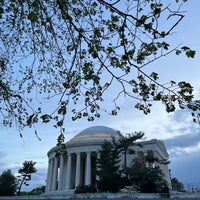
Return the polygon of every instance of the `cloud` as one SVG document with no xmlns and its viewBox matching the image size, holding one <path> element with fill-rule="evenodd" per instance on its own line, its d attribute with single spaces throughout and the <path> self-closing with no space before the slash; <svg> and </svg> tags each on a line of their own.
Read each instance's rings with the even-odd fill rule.
<svg viewBox="0 0 200 200">
<path fill-rule="evenodd" d="M 200 134 L 198 133 L 193 133 L 195 132 L 185 135 L 183 134 L 184 135 L 179 135 L 169 139 L 164 140 L 165 143 L 167 147 L 168 148 L 170 149 L 175 147 L 184 148 L 188 147 L 197 146 L 199 144 L 200 140 Z"/>
<path fill-rule="evenodd" d="M 6 155 L 6 154 L 2 149 L 2 145 L 0 145 L 0 150 L 1 148 L 0 155 L 1 161 L 3 157 L 4 158 Z"/>
<path fill-rule="evenodd" d="M 4 152 L 0 151 L 0 159 L 1 157 L 0 166 L 0 174 L 5 170 L 7 170 L 7 164 L 5 159 L 6 155 Z"/>
<path fill-rule="evenodd" d="M 192 123 L 192 118 L 190 112 L 186 110 L 177 110 L 171 115 L 169 119 L 171 124 L 165 131 L 170 132 L 171 136 L 170 138 L 164 139 L 164 142 L 166 146 L 171 157 L 185 155 L 195 152 L 199 151 L 200 149 L 200 136 L 199 132 L 200 128 L 199 125 L 198 125 L 193 122 Z"/>
</svg>

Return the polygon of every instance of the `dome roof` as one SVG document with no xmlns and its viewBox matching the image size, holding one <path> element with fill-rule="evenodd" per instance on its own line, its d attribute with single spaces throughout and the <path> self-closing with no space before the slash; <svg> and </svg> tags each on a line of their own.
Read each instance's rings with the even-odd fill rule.
<svg viewBox="0 0 200 200">
<path fill-rule="evenodd" d="M 117 131 L 114 130 L 114 129 L 104 126 L 92 126 L 94 127 L 90 127 L 82 131 L 70 140 L 68 143 L 74 143 L 91 142 L 101 142 L 105 140 L 111 140 L 112 136 L 115 137 L 119 136 L 118 135 Z"/>
</svg>

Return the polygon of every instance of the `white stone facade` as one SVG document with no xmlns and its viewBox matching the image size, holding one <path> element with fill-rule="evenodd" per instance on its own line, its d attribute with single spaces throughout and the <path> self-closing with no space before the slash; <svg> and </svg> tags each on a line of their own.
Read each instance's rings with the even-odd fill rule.
<svg viewBox="0 0 200 200">
<path fill-rule="evenodd" d="M 48 156 L 49 160 L 47 178 L 46 189 L 45 193 L 48 195 L 55 194 L 62 194 L 73 193 L 77 185 L 94 185 L 98 178 L 95 173 L 96 165 L 96 159 L 98 156 L 98 151 L 101 147 L 101 144 L 106 140 L 111 141 L 113 137 L 118 138 L 119 136 L 118 132 L 108 127 L 102 126 L 95 126 L 84 130 L 78 134 L 73 138 L 66 143 L 66 150 L 67 154 L 56 156 L 57 146 L 53 148 L 48 152 Z M 128 166 L 133 158 L 152 152 L 154 156 L 158 157 L 161 160 L 168 160 L 168 154 L 164 145 L 162 141 L 156 140 L 151 140 L 149 141 L 141 142 L 142 147 L 136 146 L 132 147 L 136 153 L 127 156 Z M 168 165 L 162 165 L 161 168 L 165 176 L 166 180 L 170 183 L 170 177 L 168 167 Z M 123 165 L 123 157 L 122 157 L 121 165 Z M 147 165 L 149 163 L 144 163 Z"/>
</svg>

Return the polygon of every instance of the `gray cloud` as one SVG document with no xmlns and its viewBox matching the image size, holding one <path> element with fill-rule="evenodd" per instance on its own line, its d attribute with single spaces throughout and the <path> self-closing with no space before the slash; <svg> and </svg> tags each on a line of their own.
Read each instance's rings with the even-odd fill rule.
<svg viewBox="0 0 200 200">
<path fill-rule="evenodd" d="M 192 123 L 192 119 L 191 112 L 187 109 L 183 109 L 179 110 L 176 110 L 173 114 L 172 116 L 171 114 L 170 120 L 175 122 L 182 123 L 186 121 L 187 119 L 187 121 L 191 121 Z"/>
<path fill-rule="evenodd" d="M 191 113 L 187 110 L 177 110 L 169 118 L 171 126 L 167 127 L 166 130 L 171 136 L 171 138 L 163 140 L 168 150 L 171 155 L 169 156 L 174 156 L 187 154 L 187 152 L 183 149 L 185 148 L 189 148 L 196 147 L 200 142 L 200 126 L 192 122 L 192 118 Z"/>
<path fill-rule="evenodd" d="M 2 145 L 0 145 L 0 150 L 1 148 L 0 155 L 0 159 L 1 157 L 0 162 L 0 173 L 3 172 L 3 171 L 8 169 L 8 163 L 7 154 L 2 147 Z"/>
<path fill-rule="evenodd" d="M 177 147 L 187 147 L 196 146 L 200 141 L 200 134 L 198 133 L 190 133 L 192 134 L 183 135 L 179 135 L 169 139 L 164 140 L 165 146 L 166 144 L 167 149 L 171 149 Z"/>
<path fill-rule="evenodd" d="M 6 155 L 6 153 L 1 151 L 0 150 L 0 155 L 1 161 L 3 161 L 2 160 Z M 0 162 L 0 163 L 1 163 L 1 162 Z"/>
</svg>

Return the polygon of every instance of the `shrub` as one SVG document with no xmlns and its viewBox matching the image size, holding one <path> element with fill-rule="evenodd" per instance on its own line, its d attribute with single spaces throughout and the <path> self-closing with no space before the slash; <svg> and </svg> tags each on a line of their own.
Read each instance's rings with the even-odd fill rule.
<svg viewBox="0 0 200 200">
<path fill-rule="evenodd" d="M 76 187 L 75 193 L 79 194 L 84 193 L 93 193 L 97 192 L 96 187 L 93 185 L 80 185 Z"/>
</svg>

